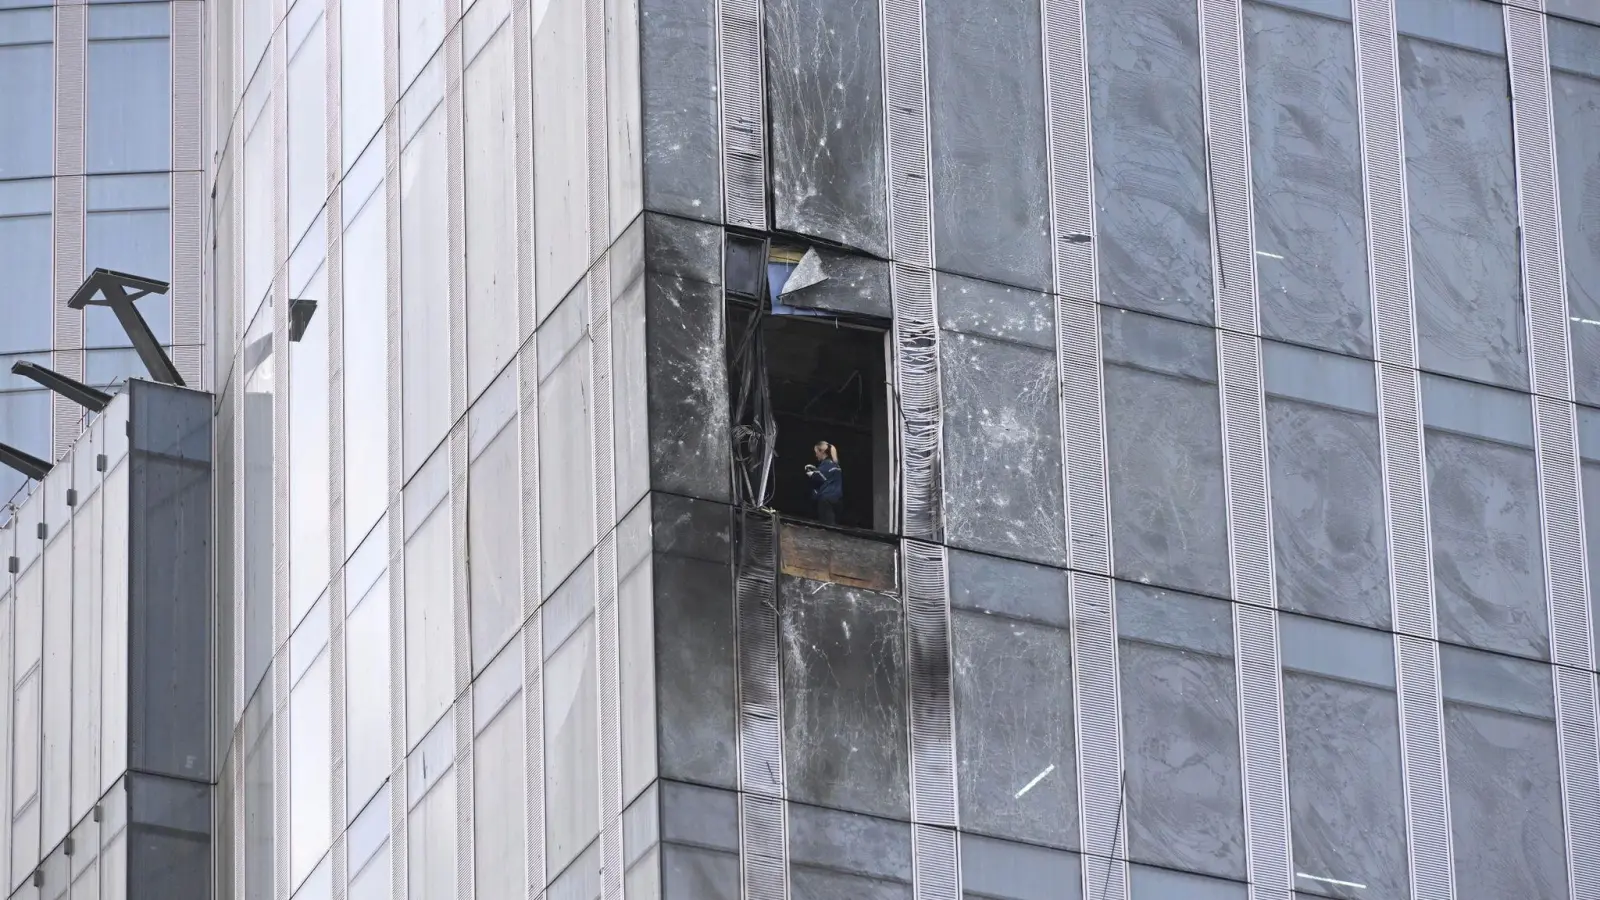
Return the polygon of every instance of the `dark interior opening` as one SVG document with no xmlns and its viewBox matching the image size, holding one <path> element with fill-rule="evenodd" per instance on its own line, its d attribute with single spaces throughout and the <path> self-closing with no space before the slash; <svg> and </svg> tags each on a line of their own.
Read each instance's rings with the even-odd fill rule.
<svg viewBox="0 0 1600 900">
<path fill-rule="evenodd" d="M 827 318 L 767 315 L 762 323 L 771 411 L 777 429 L 773 462 L 772 508 L 794 517 L 815 518 L 816 510 L 804 466 L 816 463 L 813 448 L 820 440 L 837 445 L 844 482 L 844 499 L 838 514 L 839 526 L 888 531 L 891 527 L 888 457 L 887 400 L 884 331 Z"/>
</svg>

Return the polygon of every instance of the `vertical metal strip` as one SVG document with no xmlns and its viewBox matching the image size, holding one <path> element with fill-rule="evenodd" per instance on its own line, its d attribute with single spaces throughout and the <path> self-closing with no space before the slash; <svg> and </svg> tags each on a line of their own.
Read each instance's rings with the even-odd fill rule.
<svg viewBox="0 0 1600 900">
<path fill-rule="evenodd" d="M 519 346 L 533 336 L 537 324 L 534 268 L 533 161 L 534 157 L 532 15 L 530 0 L 518 0 L 512 15 L 514 111 L 514 165 L 511 177 L 517 229 L 515 277 L 519 327 Z"/>
<path fill-rule="evenodd" d="M 1378 363 L 1378 404 L 1396 653 L 1411 888 L 1415 900 L 1453 900 L 1455 894 L 1443 730 L 1443 709 L 1436 632 L 1417 357 L 1417 346 L 1401 106 L 1395 0 L 1356 0 L 1354 7 L 1356 53 L 1371 292 Z"/>
<path fill-rule="evenodd" d="M 526 851 L 528 897 L 541 893 L 545 886 L 543 668 L 542 628 L 538 609 L 541 598 L 538 429 L 538 371 L 536 341 L 531 340 L 537 321 L 534 293 L 534 235 L 532 166 L 534 135 L 532 109 L 532 16 L 530 0 L 518 0 L 512 16 L 514 62 L 515 120 L 515 170 L 512 178 L 517 230 L 515 279 L 521 349 L 517 359 L 519 402 L 519 468 L 521 476 L 520 548 L 521 556 L 521 607 L 523 627 L 523 697 Z"/>
<path fill-rule="evenodd" d="M 762 10 L 762 0 L 717 0 L 718 91 L 721 135 L 721 165 L 726 223 L 764 231 L 769 227 L 766 176 L 766 128 Z"/>
<path fill-rule="evenodd" d="M 1079 774 L 1080 820 L 1084 850 L 1082 862 L 1083 896 L 1112 900 L 1126 900 L 1128 893 L 1128 871 L 1126 856 L 1125 797 L 1117 643 L 1112 580 L 1107 576 L 1073 571 L 1069 577 L 1073 617 L 1070 637 L 1072 642 L 1074 707 L 1079 731 L 1076 752 Z"/>
<path fill-rule="evenodd" d="M 270 286 L 274 391 L 272 399 L 273 497 L 271 538 L 272 578 L 272 671 L 274 718 L 274 873 L 279 896 L 289 896 L 296 886 L 292 879 L 290 845 L 295 836 L 291 827 L 291 737 L 288 713 L 292 683 L 286 648 L 293 624 L 290 604 L 289 557 L 290 420 L 289 297 L 287 262 L 291 248 L 287 222 L 288 197 L 287 94 L 287 34 L 281 28 L 272 35 L 269 48 L 272 81 L 268 112 L 272 130 L 272 282 Z M 287 0 L 272 0 L 274 22 L 286 12 Z"/>
<path fill-rule="evenodd" d="M 329 591 L 330 729 L 332 752 L 330 787 L 331 834 L 335 835 L 331 852 L 332 900 L 345 900 L 348 894 L 347 777 L 347 667 L 346 596 L 343 567 L 346 557 L 344 515 L 344 333 L 345 321 L 342 282 L 342 195 L 336 188 L 342 176 L 340 135 L 342 57 L 341 52 L 341 0 L 324 0 L 325 100 L 325 172 L 328 201 L 325 214 L 327 338 L 328 353 L 329 519 L 329 555 L 334 573 Z"/>
<path fill-rule="evenodd" d="M 752 510 L 739 510 L 735 567 L 736 639 L 738 691 L 738 753 L 741 895 L 752 900 L 787 900 L 789 895 L 787 829 L 778 638 L 776 584 L 778 560 L 778 519 Z"/>
<path fill-rule="evenodd" d="M 592 443 L 594 466 L 594 499 L 596 530 L 600 536 L 596 551 L 596 633 L 599 674 L 599 721 L 602 894 L 604 900 L 621 900 L 623 893 L 624 851 L 622 844 L 623 791 L 621 765 L 620 657 L 615 520 L 612 336 L 610 268 L 608 255 L 603 255 L 589 272 L 588 287 L 593 395 Z M 598 213 L 591 205 L 591 241 L 604 240 L 609 231 L 603 205 Z M 599 194 L 602 204 L 609 188 L 603 176 L 596 185 L 594 168 L 590 168 L 591 201 Z M 590 0 L 591 10 L 601 4 Z M 591 131 L 591 150 L 596 135 Z"/>
<path fill-rule="evenodd" d="M 1544 13 L 1532 8 L 1505 7 L 1504 16 L 1511 84 L 1522 264 L 1522 284 L 1526 305 L 1538 478 L 1552 652 L 1556 666 L 1555 691 L 1569 879 L 1574 897 L 1600 896 L 1600 707 L 1592 675 L 1593 651 L 1580 479 L 1566 287 L 1558 195 L 1551 78 Z"/>
<path fill-rule="evenodd" d="M 210 387 L 205 372 L 204 298 L 201 236 L 204 184 L 201 72 L 202 38 L 202 6 L 198 0 L 178 0 L 171 5 L 171 29 L 170 48 L 172 85 L 171 136 L 172 158 L 171 212 L 172 230 L 171 291 L 171 336 L 173 361 L 188 385 L 200 389 Z"/>
<path fill-rule="evenodd" d="M 961 895 L 956 838 L 959 817 L 956 784 L 949 599 L 946 551 L 941 545 L 908 539 L 901 541 L 908 653 L 911 760 L 911 808 L 913 827 L 913 886 L 918 898 L 957 900 Z"/>
<path fill-rule="evenodd" d="M 928 84 L 924 10 L 921 0 L 881 0 L 886 119 L 890 240 L 894 261 L 890 282 L 895 334 L 895 374 L 900 430 L 902 552 L 907 575 L 905 590 L 909 647 L 913 655 L 910 680 L 912 748 L 913 888 L 919 899 L 940 900 L 960 897 L 960 873 L 954 829 L 957 823 L 950 662 L 949 598 L 943 549 L 934 543 L 942 539 L 942 398 L 939 367 L 939 336 L 933 269 Z"/>
<path fill-rule="evenodd" d="M 605 0 L 584 0 L 584 47 L 586 103 L 587 202 L 588 262 L 593 263 L 600 259 L 610 242 L 609 208 L 608 145 L 609 131 L 607 115 L 606 50 L 606 21 Z M 606 525 L 599 524 L 602 534 Z"/>
<path fill-rule="evenodd" d="M 452 573 L 452 602 L 454 654 L 454 697 L 456 825 L 456 897 L 468 900 L 475 894 L 474 722 L 471 689 L 474 669 L 471 643 L 468 532 L 468 474 L 470 463 L 468 427 L 465 417 L 472 398 L 468 394 L 465 192 L 465 139 L 461 0 L 444 0 L 445 21 L 449 30 L 444 39 L 446 136 L 448 298 L 449 346 L 448 396 L 453 427 L 449 437 L 451 483 Z"/>
<path fill-rule="evenodd" d="M 1264 395 L 1254 248 L 1242 9 L 1240 0 L 1200 0 L 1202 79 L 1211 196 L 1223 445 L 1232 589 L 1246 824 L 1246 852 L 1252 897 L 1287 897 L 1293 888 L 1286 756 L 1267 474 Z"/>
<path fill-rule="evenodd" d="M 54 193 L 52 226 L 54 233 L 54 295 L 50 300 L 52 315 L 52 368 L 70 377 L 82 378 L 84 370 L 84 313 L 66 308 L 65 302 L 84 279 L 85 180 L 84 176 L 87 60 L 87 6 L 63 5 L 55 10 L 54 59 Z M 63 397 L 51 393 L 52 431 L 51 460 L 60 458 L 76 439 L 83 410 Z"/>
<path fill-rule="evenodd" d="M 385 153 L 385 212 L 388 419 L 387 424 L 388 515 L 390 619 L 391 817 L 391 897 L 409 896 L 409 855 L 406 697 L 404 515 L 402 492 L 404 481 L 402 445 L 402 289 L 399 168 L 401 140 L 398 117 L 395 111 L 399 96 L 399 0 L 384 0 L 384 91 L 386 115 L 382 131 Z"/>
</svg>

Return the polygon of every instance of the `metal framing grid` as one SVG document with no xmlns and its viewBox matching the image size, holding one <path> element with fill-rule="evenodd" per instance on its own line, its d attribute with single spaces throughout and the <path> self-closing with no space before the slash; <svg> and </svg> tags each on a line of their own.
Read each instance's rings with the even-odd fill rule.
<svg viewBox="0 0 1600 900">
<path fill-rule="evenodd" d="M 203 146 L 202 56 L 203 36 L 203 5 L 197 0 L 176 0 L 170 6 L 171 22 L 170 46 L 172 89 L 171 130 L 171 274 L 171 337 L 173 362 L 189 386 L 203 389 L 209 387 L 206 369 L 208 339 L 203 269 L 202 215 L 205 204 Z"/>
<path fill-rule="evenodd" d="M 740 519 L 737 529 L 735 582 L 738 713 L 738 758 L 741 896 L 755 900 L 785 900 L 789 896 L 787 827 L 776 587 L 779 548 L 777 518 L 751 510 L 735 510 Z"/>
<path fill-rule="evenodd" d="M 62 5 L 55 10 L 54 57 L 54 198 L 53 203 L 54 295 L 51 299 L 52 325 L 52 368 L 70 377 L 81 378 L 84 370 L 84 312 L 66 308 L 65 301 L 79 286 L 84 278 L 86 187 L 84 172 L 86 120 L 87 7 L 83 5 Z M 61 396 L 51 393 L 52 421 L 51 459 L 58 459 L 72 446 L 84 410 Z"/>
<path fill-rule="evenodd" d="M 344 385 L 343 338 L 345 322 L 342 283 L 342 192 L 336 189 L 342 178 L 342 146 L 338 139 L 324 141 L 327 203 L 325 218 L 326 262 L 326 314 L 328 318 L 329 553 L 334 574 L 328 591 L 330 687 L 330 803 L 332 900 L 345 900 L 348 892 L 347 780 L 346 677 L 347 655 L 346 611 L 350 600 L 346 594 L 342 567 L 347 553 L 344 522 Z M 341 105 L 341 0 L 325 0 L 324 12 L 325 92 L 325 123 L 327 135 L 340 135 Z"/>
<path fill-rule="evenodd" d="M 1416 900 L 1454 900 L 1454 883 L 1443 733 L 1443 712 L 1435 618 L 1423 445 L 1406 187 L 1397 39 L 1394 0 L 1355 0 L 1354 19 L 1370 277 L 1378 368 L 1378 404 L 1395 642 L 1411 889 Z"/>
<path fill-rule="evenodd" d="M 384 196 L 386 262 L 385 279 L 387 328 L 387 446 L 389 545 L 391 774 L 390 811 L 391 828 L 390 847 L 391 896 L 406 897 L 409 887 L 408 781 L 406 768 L 407 742 L 405 656 L 405 581 L 404 540 L 406 529 L 401 491 L 404 483 L 401 386 L 402 294 L 399 169 L 401 142 L 398 115 L 389 114 L 382 125 L 385 156 Z M 384 0 L 384 108 L 393 111 L 399 97 L 399 0 Z"/>
<path fill-rule="evenodd" d="M 1574 897 L 1600 897 L 1600 700 L 1592 667 L 1593 634 L 1590 615 L 1578 444 L 1559 203 L 1550 69 L 1545 18 L 1536 1 L 1527 8 L 1508 6 L 1503 10 L 1511 86 L 1522 263 L 1522 284 L 1526 305 L 1539 492 L 1552 651 L 1569 883 Z"/>
<path fill-rule="evenodd" d="M 1228 533 L 1232 584 L 1235 651 L 1246 824 L 1246 858 L 1252 897 L 1287 897 L 1293 888 L 1288 807 L 1288 784 L 1268 487 L 1264 392 L 1255 265 L 1242 10 L 1240 0 L 1199 0 L 1205 130 L 1212 205 L 1212 240 Z"/>
<path fill-rule="evenodd" d="M 295 890 L 290 853 L 291 831 L 290 755 L 292 748 L 288 714 L 292 682 L 286 649 L 293 626 L 290 597 L 289 440 L 289 295 L 287 263 L 291 248 L 287 222 L 288 195 L 287 96 L 287 34 L 280 28 L 271 37 L 269 48 L 272 81 L 267 113 L 272 129 L 272 193 L 273 227 L 271 302 L 274 393 L 272 399 L 273 488 L 272 533 L 272 631 L 271 654 L 276 663 L 271 667 L 274 751 L 274 870 L 278 896 L 288 896 Z M 286 0 L 271 0 L 275 23 L 286 11 Z"/>
<path fill-rule="evenodd" d="M 721 163 L 725 221 L 732 225 L 766 231 L 769 220 L 766 179 L 766 130 L 762 0 L 716 0 L 716 17 Z"/>
<path fill-rule="evenodd" d="M 540 488 L 538 449 L 538 376 L 537 341 L 528 340 L 535 332 L 537 317 L 535 300 L 533 186 L 532 170 L 534 135 L 532 111 L 532 16 L 530 0 L 517 0 L 512 16 L 514 65 L 515 119 L 515 173 L 512 181 L 517 229 L 517 251 L 515 277 L 521 350 L 516 360 L 519 397 L 519 464 L 522 502 L 520 525 L 523 666 L 522 710 L 525 741 L 525 781 L 526 867 L 529 896 L 542 892 L 547 882 L 546 867 L 544 789 L 543 655 L 541 617 L 537 614 L 541 599 L 540 524 L 539 520 Z"/>
</svg>

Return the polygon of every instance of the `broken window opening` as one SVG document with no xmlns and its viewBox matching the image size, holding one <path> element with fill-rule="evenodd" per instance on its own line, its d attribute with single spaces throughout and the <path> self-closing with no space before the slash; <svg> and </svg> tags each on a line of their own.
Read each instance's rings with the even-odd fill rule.
<svg viewBox="0 0 1600 900">
<path fill-rule="evenodd" d="M 747 508 L 769 508 L 790 517 L 816 521 L 822 518 L 808 465 L 826 471 L 814 448 L 823 441 L 836 448 L 844 494 L 836 506 L 836 526 L 890 533 L 894 530 L 891 406 L 887 363 L 889 323 L 875 317 L 806 305 L 825 302 L 826 291 L 803 292 L 833 278 L 829 265 L 812 248 L 732 235 L 727 247 L 728 340 L 736 503 Z"/>
</svg>

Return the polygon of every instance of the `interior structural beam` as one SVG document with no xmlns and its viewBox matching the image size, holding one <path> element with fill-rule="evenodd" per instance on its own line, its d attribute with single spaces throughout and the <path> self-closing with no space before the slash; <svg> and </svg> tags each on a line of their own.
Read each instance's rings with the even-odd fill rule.
<svg viewBox="0 0 1600 900">
<path fill-rule="evenodd" d="M 11 373 L 25 377 L 93 412 L 103 411 L 113 399 L 111 395 L 36 363 L 25 361 L 19 361 L 12 366 Z"/>
<path fill-rule="evenodd" d="M 166 282 L 97 267 L 68 301 L 69 308 L 82 309 L 88 306 L 110 307 L 154 381 L 185 387 L 185 382 L 136 307 L 134 301 L 149 294 L 166 294 L 170 285 Z"/>
</svg>

